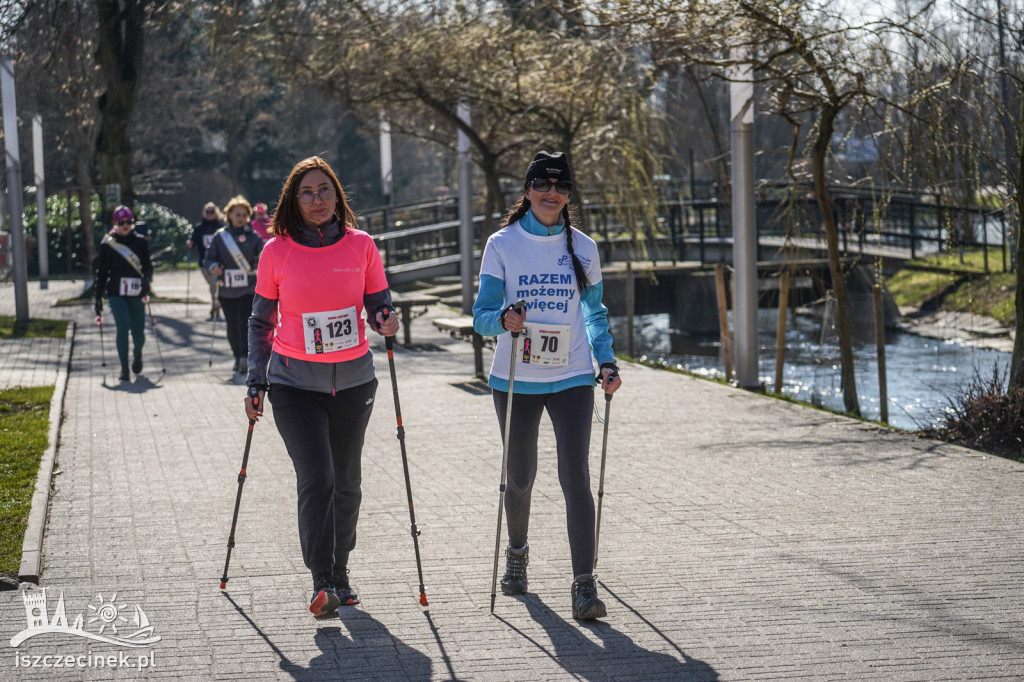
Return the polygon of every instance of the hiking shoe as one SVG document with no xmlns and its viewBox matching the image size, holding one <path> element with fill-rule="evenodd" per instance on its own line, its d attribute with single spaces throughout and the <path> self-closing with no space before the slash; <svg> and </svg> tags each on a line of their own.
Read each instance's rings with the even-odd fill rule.
<svg viewBox="0 0 1024 682">
<path fill-rule="evenodd" d="M 136 374 L 138 374 L 142 371 L 143 367 L 142 353 L 140 352 L 134 354 L 133 362 L 131 366 L 132 371 Z"/>
<path fill-rule="evenodd" d="M 572 598 L 572 616 L 578 620 L 591 620 L 604 617 L 608 614 L 605 605 L 597 596 L 596 582 L 593 577 L 583 577 L 574 581 L 571 592 Z"/>
<path fill-rule="evenodd" d="M 130 377 L 128 365 L 124 364 L 121 369 L 121 372 L 119 376 L 119 381 L 130 381 Z"/>
<path fill-rule="evenodd" d="M 325 576 L 322 576 L 314 580 L 314 585 L 313 596 L 310 603 L 309 610 L 316 618 L 328 617 L 336 611 L 340 603 L 338 595 L 335 591 L 334 585 L 330 578 Z"/>
<path fill-rule="evenodd" d="M 528 557 L 528 546 L 518 550 L 507 546 L 506 553 L 506 566 L 505 573 L 501 581 L 501 587 L 503 594 L 508 595 L 526 594 L 528 585 L 527 573 Z"/>
<path fill-rule="evenodd" d="M 360 603 L 360 599 L 350 584 L 347 569 L 340 570 L 336 567 L 334 571 L 332 579 L 335 587 L 335 592 L 338 597 L 340 605 L 355 605 Z"/>
</svg>

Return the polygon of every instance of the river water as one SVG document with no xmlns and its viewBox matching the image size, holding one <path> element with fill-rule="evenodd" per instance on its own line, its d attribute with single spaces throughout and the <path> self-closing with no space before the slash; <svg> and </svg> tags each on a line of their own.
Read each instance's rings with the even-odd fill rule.
<svg viewBox="0 0 1024 682">
<path fill-rule="evenodd" d="M 1010 353 L 972 347 L 958 341 L 945 341 L 889 330 L 885 346 L 889 423 L 897 428 L 915 430 L 939 423 L 951 400 L 955 401 L 971 381 L 979 377 L 987 383 L 996 366 L 1005 379 L 1008 372 Z M 798 400 L 842 412 L 843 403 L 839 364 L 839 349 L 833 339 L 822 339 L 820 319 L 810 315 L 792 316 L 787 334 L 782 393 Z M 691 335 L 670 328 L 669 314 L 637 315 L 634 320 L 634 348 L 637 356 L 711 378 L 724 378 L 724 364 L 717 335 L 707 337 Z M 867 419 L 880 419 L 878 376 L 875 343 L 855 344 L 855 376 L 861 412 Z M 777 309 L 760 309 L 758 315 L 758 372 L 761 383 L 774 390 Z M 611 317 L 611 326 L 617 352 L 626 352 L 626 317 Z"/>
</svg>

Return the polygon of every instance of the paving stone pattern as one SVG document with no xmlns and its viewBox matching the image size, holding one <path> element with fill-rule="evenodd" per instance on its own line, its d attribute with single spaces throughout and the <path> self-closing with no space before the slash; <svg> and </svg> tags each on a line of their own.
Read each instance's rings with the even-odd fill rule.
<svg viewBox="0 0 1024 682">
<path fill-rule="evenodd" d="M 387 360 L 379 339 L 373 345 L 380 387 L 363 454 L 363 505 L 351 576 L 364 602 L 330 621 L 316 622 L 306 611 L 311 585 L 297 545 L 294 474 L 273 421 L 272 406 L 255 428 L 227 590 L 218 589 L 246 432 L 241 381 L 234 379 L 222 322 L 217 327 L 210 369 L 211 327 L 202 304 L 155 306 L 166 375 L 150 336 L 143 376 L 119 385 L 114 367 L 101 368 L 99 340 L 89 307 L 32 309 L 40 317 L 70 316 L 78 322 L 44 552 L 44 575 L 50 617 L 62 592 L 69 623 L 80 612 L 93 633 L 115 609 L 119 633 L 132 633 L 134 605 L 141 606 L 161 641 L 134 650 L 62 634 L 39 634 L 12 648 L 9 640 L 27 626 L 22 593 L 0 591 L 0 679 L 596 680 L 963 680 L 1024 678 L 1023 465 L 692 378 L 631 365 L 623 366 L 624 386 L 612 403 L 598 573 L 609 618 L 594 625 L 571 619 L 569 555 L 550 424 L 544 419 L 531 522 L 530 594 L 498 598 L 493 616 L 488 610 L 502 448 L 490 395 L 472 376 L 472 347 L 434 332 L 429 317 L 451 314 L 438 306 L 413 323 L 414 348 L 395 351 L 429 608 L 421 608 Z M 25 668 L 32 656 L 88 654 L 151 655 L 152 667 Z M 184 295 L 184 274 L 157 276 L 160 293 Z M 595 492 L 599 468 L 601 427 L 595 419 L 591 466 Z M 14 305 L 6 287 L 0 290 L 0 312 Z M 191 277 L 193 296 L 202 297 L 201 278 Z M 1 374 L 22 371 L 7 357 Z"/>
</svg>

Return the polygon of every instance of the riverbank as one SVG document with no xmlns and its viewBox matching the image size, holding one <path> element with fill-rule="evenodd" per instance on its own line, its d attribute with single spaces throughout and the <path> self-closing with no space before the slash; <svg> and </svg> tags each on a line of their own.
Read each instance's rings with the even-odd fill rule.
<svg viewBox="0 0 1024 682">
<path fill-rule="evenodd" d="M 967 312 L 952 310 L 940 310 L 923 314 L 912 308 L 900 307 L 902 327 L 903 331 L 931 338 L 946 340 L 956 340 L 967 346 L 1012 353 L 1015 337 L 1015 330 L 1004 325 L 994 318 Z"/>
</svg>

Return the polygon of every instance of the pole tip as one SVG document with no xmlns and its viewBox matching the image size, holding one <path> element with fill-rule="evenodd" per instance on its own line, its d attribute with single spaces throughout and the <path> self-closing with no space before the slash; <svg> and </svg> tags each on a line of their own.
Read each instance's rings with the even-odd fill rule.
<svg viewBox="0 0 1024 682">
<path fill-rule="evenodd" d="M 496 596 L 496 592 L 491 594 L 491 600 L 490 611 L 493 615 L 494 609 Z"/>
<path fill-rule="evenodd" d="M 226 581 L 222 580 L 220 583 L 220 589 L 224 590 L 225 588 L 226 590 Z"/>
<path fill-rule="evenodd" d="M 424 606 L 428 606 L 429 604 L 425 592 L 421 592 L 420 594 L 419 601 L 420 605 Z"/>
</svg>

